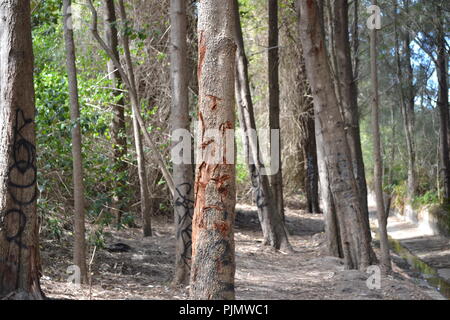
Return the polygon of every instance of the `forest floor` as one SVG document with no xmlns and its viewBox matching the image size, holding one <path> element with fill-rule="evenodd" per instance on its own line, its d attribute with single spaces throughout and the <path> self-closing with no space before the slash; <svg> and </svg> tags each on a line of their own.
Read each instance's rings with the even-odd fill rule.
<svg viewBox="0 0 450 320">
<path fill-rule="evenodd" d="M 289 254 L 271 249 L 262 245 L 261 233 L 255 207 L 241 205 L 237 206 L 236 229 L 236 299 L 294 300 L 299 299 L 336 299 L 407 300 L 411 299 L 420 300 L 435 298 L 434 292 L 417 272 L 410 270 L 408 264 L 399 257 L 394 255 L 394 274 L 381 280 L 381 289 L 369 289 L 365 282 L 371 274 L 360 271 L 344 270 L 342 260 L 326 255 L 323 219 L 321 214 L 306 214 L 298 203 L 290 201 L 286 212 L 287 227 L 290 233 L 290 240 L 295 252 Z M 92 275 L 91 284 L 78 288 L 66 282 L 69 276 L 66 271 L 71 264 L 71 246 L 69 240 L 43 240 L 41 257 L 43 266 L 42 288 L 48 298 L 59 299 L 188 299 L 188 287 L 175 287 L 171 285 L 174 261 L 174 236 L 172 223 L 167 218 L 159 217 L 154 219 L 154 237 L 143 238 L 139 229 L 128 228 L 119 231 L 112 229 L 105 231 L 106 249 L 97 250 L 92 260 L 91 269 Z M 115 253 L 114 248 L 124 250 Z"/>
</svg>

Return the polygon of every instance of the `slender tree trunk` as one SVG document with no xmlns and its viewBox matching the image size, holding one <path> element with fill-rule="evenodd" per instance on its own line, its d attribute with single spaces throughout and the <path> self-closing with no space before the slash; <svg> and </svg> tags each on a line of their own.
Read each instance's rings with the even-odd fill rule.
<svg viewBox="0 0 450 320">
<path fill-rule="evenodd" d="M 358 91 L 352 68 L 352 61 L 349 35 L 348 8 L 348 0 L 334 0 L 334 23 L 335 41 L 334 45 L 336 54 L 336 71 L 338 75 L 341 97 L 342 112 L 346 126 L 346 134 L 351 154 L 354 175 L 357 181 L 361 204 L 363 209 L 364 220 L 363 227 L 367 235 L 371 240 L 368 205 L 367 200 L 367 189 L 361 143 L 359 123 L 359 117 L 357 95 Z"/>
<path fill-rule="evenodd" d="M 172 92 L 172 100 L 171 121 L 172 131 L 182 129 L 189 131 L 190 127 L 188 87 L 189 81 L 187 51 L 187 24 L 186 5 L 185 0 L 171 0 L 170 6 L 171 32 L 171 70 Z M 191 244 L 193 205 L 194 205 L 193 188 L 194 177 L 192 164 L 174 164 L 172 176 L 176 187 L 176 192 L 173 199 L 174 203 L 176 242 L 175 272 L 174 283 L 178 284 L 189 282 L 192 247 Z"/>
<path fill-rule="evenodd" d="M 123 47 L 124 49 L 127 74 L 131 88 L 130 98 L 132 106 L 133 128 L 138 166 L 138 172 L 140 185 L 141 205 L 141 213 L 143 221 L 143 233 L 144 237 L 152 236 L 151 217 L 152 207 L 145 164 L 145 156 L 141 133 L 140 132 L 140 125 L 138 115 L 141 111 L 138 93 L 137 92 L 135 77 L 130 51 L 129 42 L 129 38 L 125 32 L 122 34 Z M 119 0 L 119 11 L 122 22 L 128 21 L 123 0 Z"/>
<path fill-rule="evenodd" d="M 117 89 L 121 89 L 122 80 L 119 72 L 114 66 L 113 60 L 108 60 L 108 71 L 110 80 L 112 81 L 113 97 L 115 101 L 112 105 L 114 115 L 111 127 L 111 137 L 114 153 L 114 167 L 116 178 L 115 190 L 112 203 L 113 212 L 116 217 L 116 223 L 119 228 L 123 211 L 127 209 L 126 197 L 128 164 L 124 161 L 127 154 L 127 148 L 126 125 L 124 107 L 124 98 L 117 98 L 122 95 Z M 116 17 L 114 0 L 105 0 L 106 15 L 105 16 L 106 43 L 112 50 L 117 60 L 120 60 L 118 49 L 118 34 L 116 25 L 117 21 Z"/>
<path fill-rule="evenodd" d="M 35 113 L 33 77 L 33 59 L 30 15 L 30 1 L 18 0 L 0 0 L 0 156 L 0 299 L 5 296 L 18 299 L 43 299 L 44 295 L 41 290 L 39 282 L 40 274 L 38 219 L 36 208 L 37 190 L 36 181 L 37 175 L 35 142 L 36 138 L 34 121 Z"/>
<path fill-rule="evenodd" d="M 404 49 L 407 74 L 406 79 L 403 75 L 402 68 L 402 61 L 400 53 L 400 35 L 398 29 L 397 17 L 398 1 L 394 0 L 394 23 L 395 41 L 397 65 L 397 74 L 400 90 L 401 108 L 402 114 L 407 147 L 408 161 L 407 195 L 406 202 L 407 206 L 406 210 L 408 215 L 411 211 L 411 204 L 416 192 L 416 178 L 415 157 L 414 134 L 414 97 L 411 60 L 410 44 L 409 34 L 405 34 L 403 40 L 403 45 Z M 408 11 L 408 1 L 405 1 L 405 10 Z M 406 83 L 406 87 L 405 89 L 404 83 Z"/>
<path fill-rule="evenodd" d="M 240 124 L 243 136 L 246 159 L 249 169 L 255 200 L 262 229 L 265 243 L 277 249 L 281 248 L 291 250 L 287 234 L 282 217 L 276 208 L 271 191 L 268 177 L 265 173 L 265 169 L 260 156 L 260 149 L 259 140 L 256 131 L 256 124 L 250 87 L 248 72 L 248 61 L 246 57 L 239 12 L 239 5 L 237 0 L 232 0 L 233 4 L 235 24 L 234 23 L 235 39 L 237 45 L 235 87 L 235 94 L 238 107 Z"/>
<path fill-rule="evenodd" d="M 278 48 L 279 44 L 278 19 L 278 0 L 268 0 L 269 29 L 268 36 L 268 71 L 269 93 L 269 122 L 271 130 L 280 130 L 280 99 L 279 76 L 279 52 Z M 272 161 L 276 161 L 279 165 L 278 171 L 272 174 L 270 178 L 275 204 L 275 207 L 284 220 L 284 211 L 283 188 L 282 170 L 281 151 L 282 153 L 281 140 L 281 134 L 278 135 L 278 139 L 273 146 L 272 135 L 271 133 L 271 149 L 277 148 L 276 159 L 272 159 Z"/>
<path fill-rule="evenodd" d="M 359 0 L 354 0 L 353 3 L 353 10 L 354 14 L 353 15 L 352 38 L 353 60 L 353 71 L 354 73 L 353 78 L 357 86 L 358 79 L 359 75 L 359 24 Z"/>
<path fill-rule="evenodd" d="M 202 0 L 199 4 L 199 21 L 198 25 L 199 41 L 199 62 L 198 67 L 199 89 L 199 142 L 195 186 L 195 198 L 192 240 L 192 263 L 190 293 L 191 299 L 234 299 L 235 250 L 234 237 L 234 227 L 236 196 L 235 174 L 234 135 L 235 120 L 234 113 L 234 80 L 236 47 L 234 40 L 233 2 L 229 1 Z M 217 136 L 212 137 L 207 134 L 209 130 L 218 130 Z"/>
<path fill-rule="evenodd" d="M 373 143 L 374 147 L 373 151 L 374 163 L 374 187 L 375 191 L 379 233 L 380 237 L 381 261 L 381 268 L 386 273 L 390 273 L 392 269 L 389 250 L 389 246 L 387 230 L 387 224 L 388 214 L 385 209 L 382 185 L 383 178 L 382 169 L 381 144 L 379 118 L 379 104 L 378 81 L 377 56 L 377 29 L 373 28 L 370 33 L 370 46 L 371 66 L 372 98 L 372 125 Z M 377 0 L 372 0 L 372 5 L 377 5 Z"/>
<path fill-rule="evenodd" d="M 315 114 L 317 118 L 318 144 L 322 145 L 321 151 L 329 177 L 331 193 L 337 213 L 341 238 L 344 253 L 346 268 L 352 268 L 363 269 L 372 263 L 373 255 L 370 240 L 364 230 L 364 212 L 360 200 L 357 182 L 353 173 L 350 149 L 347 142 L 345 130 L 345 124 L 342 118 L 335 93 L 325 47 L 323 29 L 321 23 L 322 19 L 317 1 L 309 0 L 307 1 L 299 1 L 300 15 L 300 31 L 308 77 L 310 82 L 314 99 Z"/>
<path fill-rule="evenodd" d="M 64 29 L 66 52 L 66 61 L 68 77 L 71 117 L 71 121 L 73 126 L 72 131 L 72 146 L 73 168 L 74 202 L 74 247 L 73 256 L 74 264 L 80 268 L 81 276 L 81 280 L 83 283 L 87 282 L 86 254 L 85 235 L 85 201 L 83 177 L 82 150 L 82 141 L 81 130 L 79 122 L 80 117 L 77 76 L 75 48 L 72 25 L 71 0 L 63 0 L 64 24 Z"/>
<path fill-rule="evenodd" d="M 442 20 L 438 27 L 437 52 L 437 63 L 436 67 L 438 73 L 439 91 L 438 103 L 440 119 L 440 152 L 442 167 L 444 198 L 444 203 L 448 203 L 450 200 L 450 165 L 448 141 L 449 109 L 448 82 L 448 66 L 446 50 L 446 42 L 443 24 Z"/>
<path fill-rule="evenodd" d="M 304 123 L 305 132 L 306 134 L 303 140 L 303 148 L 306 174 L 305 181 L 305 185 L 307 202 L 308 212 L 311 213 L 320 213 L 318 190 L 319 171 L 317 161 L 317 148 L 315 134 L 314 106 L 311 100 L 311 105 L 309 111 L 306 112 L 305 119 L 301 119 Z"/>
</svg>

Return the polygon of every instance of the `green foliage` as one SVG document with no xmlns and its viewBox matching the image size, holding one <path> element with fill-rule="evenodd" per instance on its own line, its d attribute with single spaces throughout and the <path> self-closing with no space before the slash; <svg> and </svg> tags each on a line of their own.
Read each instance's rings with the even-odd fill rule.
<svg viewBox="0 0 450 320">
<path fill-rule="evenodd" d="M 60 10 L 58 6 L 59 1 L 44 1 L 43 7 L 36 11 L 34 17 L 33 41 L 35 60 L 35 86 L 38 167 L 38 187 L 40 191 L 40 199 L 38 203 L 38 210 L 51 237 L 59 238 L 63 231 L 62 225 L 71 215 L 67 207 L 71 205 L 72 193 L 72 167 L 71 130 L 75 124 L 70 119 L 67 75 L 65 68 L 65 52 Z M 135 195 L 129 193 L 127 173 L 116 174 L 112 153 L 110 130 L 113 115 L 110 105 L 122 97 L 113 96 L 111 89 L 105 89 L 112 84 L 105 75 L 107 58 L 97 53 L 98 49 L 91 45 L 77 47 L 78 84 L 80 101 L 80 117 L 79 122 L 83 137 L 83 158 L 86 198 L 89 204 L 88 217 L 94 219 L 109 207 L 114 196 L 119 195 L 124 196 L 126 201 Z M 56 18 L 48 17 L 40 12 L 52 4 L 56 6 L 50 10 Z M 120 188 L 114 188 L 118 181 L 122 182 Z M 105 221 L 109 223 L 113 220 L 106 215 Z M 128 154 L 124 160 L 129 161 Z"/>
<path fill-rule="evenodd" d="M 415 197 L 414 201 L 413 199 L 413 204 L 415 207 L 419 207 L 427 205 L 436 204 L 440 203 L 439 202 L 439 196 L 437 192 L 433 190 L 432 190 L 425 192 L 423 195 Z"/>
</svg>

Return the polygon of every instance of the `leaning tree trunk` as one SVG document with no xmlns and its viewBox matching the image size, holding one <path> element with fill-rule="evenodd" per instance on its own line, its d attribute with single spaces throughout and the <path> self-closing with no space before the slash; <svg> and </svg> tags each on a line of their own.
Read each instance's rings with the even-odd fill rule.
<svg viewBox="0 0 450 320">
<path fill-rule="evenodd" d="M 115 67 L 111 58 L 108 62 L 108 70 L 109 78 L 112 82 L 112 86 L 114 102 L 112 103 L 113 117 L 111 128 L 111 137 L 114 155 L 114 173 L 116 178 L 116 182 L 114 188 L 115 189 L 112 201 L 113 213 L 116 218 L 116 223 L 119 228 L 121 224 L 122 213 L 127 209 L 126 199 L 127 187 L 127 178 L 128 166 L 125 160 L 127 153 L 127 144 L 126 125 L 124 107 L 125 107 L 124 100 L 120 91 L 121 87 L 122 81 L 119 71 Z M 106 42 L 113 52 L 117 60 L 119 60 L 117 23 L 114 0 L 105 0 L 105 6 L 106 10 L 105 19 Z"/>
<path fill-rule="evenodd" d="M 276 207 L 270 188 L 269 180 L 265 169 L 261 159 L 259 141 L 256 130 L 256 123 L 254 113 L 253 104 L 251 96 L 248 72 L 248 62 L 246 57 L 239 12 L 239 5 L 237 0 L 233 0 L 235 26 L 234 24 L 235 39 L 237 46 L 235 83 L 235 95 L 238 106 L 240 126 L 241 126 L 245 154 L 251 178 L 252 185 L 259 218 L 263 233 L 265 245 L 266 244 L 278 249 L 282 248 L 291 251 L 291 247 L 288 240 L 288 235 L 284 225 L 283 219 Z"/>
<path fill-rule="evenodd" d="M 355 81 L 352 63 L 351 51 L 349 35 L 348 0 L 335 0 L 334 5 L 334 24 L 335 40 L 334 44 L 337 62 L 336 67 L 338 74 L 341 98 L 342 111 L 346 125 L 346 132 L 351 154 L 354 175 L 357 181 L 361 204 L 363 209 L 364 219 L 363 227 L 369 238 L 371 238 L 367 197 L 367 189 L 361 143 L 360 135 L 358 106 L 357 95 L 357 82 Z"/>
<path fill-rule="evenodd" d="M 376 202 L 378 223 L 378 229 L 380 238 L 381 260 L 381 267 L 384 273 L 390 273 L 392 269 L 389 250 L 389 246 L 387 230 L 387 225 L 388 213 L 385 207 L 382 185 L 383 177 L 382 167 L 381 144 L 379 117 L 379 98 L 378 79 L 377 56 L 377 31 L 375 28 L 370 31 L 370 46 L 371 68 L 372 96 L 372 124 L 373 146 L 374 170 L 374 186 L 376 198 Z M 373 5 L 377 5 L 377 0 L 372 0 Z"/>
<path fill-rule="evenodd" d="M 44 297 L 39 285 L 40 271 L 38 225 L 38 218 L 36 210 L 37 188 L 36 181 L 37 175 L 35 142 L 36 138 L 34 121 L 35 115 L 33 76 L 33 61 L 30 14 L 30 1 L 20 0 L 0 0 L 0 156 L 0 293 L 0 298 L 6 296 L 11 298 L 40 299 Z"/>
<path fill-rule="evenodd" d="M 199 89 L 199 137 L 195 187 L 195 198 L 192 240 L 193 244 L 190 295 L 192 299 L 234 299 L 235 250 L 234 235 L 235 204 L 236 198 L 234 140 L 235 119 L 234 114 L 234 79 L 236 46 L 233 40 L 234 32 L 233 10 L 232 1 L 202 0 L 199 4 L 199 20 L 198 24 L 199 42 L 199 60 L 198 67 Z M 216 136 L 209 135 L 208 130 L 215 130 Z"/>
<path fill-rule="evenodd" d="M 268 71 L 269 93 L 269 121 L 270 129 L 280 131 L 280 100 L 279 77 L 279 52 L 278 47 L 279 43 L 278 20 L 278 0 L 268 0 L 269 31 L 268 34 Z M 275 207 L 283 219 L 284 220 L 283 179 L 282 181 L 281 142 L 281 134 L 278 134 L 278 138 L 277 141 L 273 141 L 272 132 L 271 133 L 271 149 L 276 148 L 276 159 L 270 159 L 278 164 L 278 170 L 275 172 L 271 172 L 270 181 L 273 193 L 273 198 L 275 202 Z"/>
<path fill-rule="evenodd" d="M 146 130 L 145 126 L 141 126 L 138 118 L 141 111 L 140 103 L 135 78 L 134 70 L 131 57 L 129 42 L 129 37 L 125 31 L 122 36 L 126 67 L 129 85 L 130 97 L 132 106 L 133 128 L 138 166 L 138 172 L 140 188 L 141 204 L 141 212 L 143 223 L 143 233 L 144 237 L 152 236 L 151 217 L 152 207 L 149 190 L 146 167 L 144 148 L 140 131 Z M 123 0 L 119 0 L 119 10 L 121 19 L 123 23 L 126 23 L 127 17 Z"/>
<path fill-rule="evenodd" d="M 85 201 L 83 177 L 82 150 L 82 141 L 80 123 L 79 124 L 80 116 L 76 64 L 75 48 L 72 25 L 71 0 L 63 0 L 64 24 L 64 32 L 66 52 L 66 63 L 67 67 L 69 91 L 72 128 L 72 146 L 73 168 L 74 204 L 74 243 L 73 260 L 75 265 L 79 267 L 80 271 L 81 279 L 83 283 L 87 282 L 86 254 L 85 235 Z"/>
<path fill-rule="evenodd" d="M 348 268 L 362 269 L 371 264 L 373 255 L 370 240 L 363 228 L 364 214 L 360 201 L 358 186 L 353 172 L 350 149 L 346 140 L 345 125 L 341 115 L 332 80 L 324 40 L 324 35 L 322 25 L 322 19 L 317 1 L 307 0 L 309 1 L 299 1 L 300 15 L 300 31 L 308 77 L 311 85 L 314 100 L 315 114 L 317 118 L 317 130 L 320 140 L 323 158 L 329 177 L 331 193 L 337 213 L 346 266 Z"/>
<path fill-rule="evenodd" d="M 188 55 L 187 42 L 187 22 L 186 5 L 185 0 L 171 0 L 170 12 L 171 26 L 171 70 L 172 92 L 172 101 L 171 120 L 172 132 L 181 129 L 189 133 L 190 125 L 188 88 L 189 78 L 187 53 Z M 173 178 L 176 189 L 173 200 L 174 204 L 176 244 L 175 271 L 174 283 L 179 284 L 188 282 L 189 278 L 191 259 L 191 253 L 192 249 L 191 245 L 193 202 L 193 168 L 190 158 L 188 163 L 173 163 Z"/>
</svg>

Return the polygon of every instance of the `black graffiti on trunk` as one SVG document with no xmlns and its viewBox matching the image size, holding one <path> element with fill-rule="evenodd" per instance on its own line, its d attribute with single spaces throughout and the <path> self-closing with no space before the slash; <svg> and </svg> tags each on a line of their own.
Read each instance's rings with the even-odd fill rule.
<svg viewBox="0 0 450 320">
<path fill-rule="evenodd" d="M 178 241 L 181 237 L 181 239 L 184 245 L 183 250 L 180 255 L 182 260 L 185 265 L 189 267 L 191 258 L 192 236 L 192 222 L 194 206 L 194 201 L 189 198 L 193 188 L 190 183 L 181 183 L 176 188 L 177 197 L 175 201 L 175 207 L 181 207 L 182 214 L 178 214 L 178 210 L 175 211 L 178 215 L 178 223 L 176 236 Z"/>
<path fill-rule="evenodd" d="M 251 173 L 252 177 L 251 176 L 252 186 L 254 191 L 255 197 L 255 202 L 258 209 L 261 209 L 267 206 L 268 206 L 267 199 L 267 198 L 262 187 L 262 183 L 260 173 L 257 169 L 255 165 L 252 165 L 251 169 Z"/>
<path fill-rule="evenodd" d="M 36 150 L 34 145 L 25 138 L 25 133 L 26 127 L 33 123 L 33 119 L 26 119 L 23 111 L 19 107 L 16 111 L 14 130 L 14 137 L 12 149 L 12 164 L 8 170 L 8 190 L 12 200 L 17 207 L 9 210 L 4 214 L 4 219 L 9 216 L 15 215 L 19 218 L 18 227 L 14 234 L 6 235 L 7 241 L 16 243 L 20 248 L 28 248 L 21 239 L 27 223 L 27 217 L 23 208 L 33 203 L 37 196 L 37 189 L 35 185 L 37 180 L 36 155 Z M 24 190 L 34 188 L 32 196 L 28 198 L 22 198 L 24 193 L 19 191 Z"/>
</svg>

